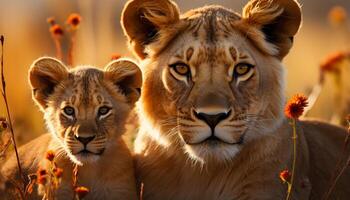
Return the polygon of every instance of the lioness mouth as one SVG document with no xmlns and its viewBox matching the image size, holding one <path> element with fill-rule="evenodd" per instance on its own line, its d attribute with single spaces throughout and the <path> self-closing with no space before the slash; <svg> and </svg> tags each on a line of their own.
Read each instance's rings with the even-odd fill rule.
<svg viewBox="0 0 350 200">
<path fill-rule="evenodd" d="M 91 154 L 96 155 L 100 155 L 105 151 L 103 150 L 99 151 L 101 152 L 95 153 L 90 151 L 86 149 L 83 150 L 81 150 L 81 151 L 77 153 L 84 156 L 87 156 Z"/>
<path fill-rule="evenodd" d="M 232 142 L 234 143 L 227 142 L 217 137 L 213 134 L 211 136 L 200 142 L 196 143 L 189 143 L 187 144 L 194 145 L 207 144 L 213 146 L 217 145 L 221 143 L 223 143 L 231 145 L 238 145 L 243 144 L 244 140 L 244 136 L 245 134 L 242 135 L 237 142 Z"/>
</svg>

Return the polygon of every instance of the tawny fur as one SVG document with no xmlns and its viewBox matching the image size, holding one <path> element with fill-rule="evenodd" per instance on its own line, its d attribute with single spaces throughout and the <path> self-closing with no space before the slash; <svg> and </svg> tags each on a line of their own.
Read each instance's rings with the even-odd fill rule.
<svg viewBox="0 0 350 200">
<path fill-rule="evenodd" d="M 128 2 L 122 15 L 122 24 L 130 45 L 134 52 L 141 60 L 144 80 L 141 98 L 138 106 L 141 122 L 141 126 L 135 142 L 136 170 L 139 185 L 143 184 L 143 199 L 220 199 L 259 200 L 284 199 L 288 188 L 279 178 L 279 173 L 284 169 L 291 169 L 292 157 L 292 128 L 282 111 L 285 102 L 284 87 L 284 68 L 281 62 L 292 46 L 293 38 L 301 25 L 301 11 L 298 3 L 293 0 L 251 0 L 245 8 L 242 16 L 220 6 L 207 6 L 193 10 L 181 15 L 175 3 L 168 0 L 161 1 L 151 0 L 134 0 Z M 292 199 L 297 200 L 310 199 L 319 200 L 325 192 L 341 151 L 342 143 L 347 133 L 345 129 L 314 121 L 303 121 L 298 123 L 296 180 L 292 192 Z M 209 127 L 195 116 L 192 111 L 198 108 L 229 113 L 229 117 L 218 124 L 212 132 L 221 142 L 208 143 L 203 139 L 208 136 Z M 345 199 L 349 197 L 350 174 L 346 172 L 333 194 L 332 199 Z M 254 66 L 246 77 L 233 77 L 232 72 L 239 63 L 247 63 Z M 187 67 L 190 72 L 184 77 L 173 71 L 178 62 Z"/>
<path fill-rule="evenodd" d="M 25 176 L 36 172 L 39 168 L 48 170 L 51 164 L 44 156 L 49 149 L 55 152 L 55 161 L 58 167 L 63 168 L 63 175 L 61 184 L 55 195 L 57 199 L 73 199 L 74 195 L 72 184 L 73 177 L 72 173 L 74 164 L 81 165 L 79 169 L 77 186 L 87 187 L 91 192 L 83 199 L 136 199 L 137 196 L 133 162 L 131 153 L 122 137 L 125 131 L 126 120 L 135 103 L 139 96 L 138 91 L 142 81 L 141 72 L 136 64 L 127 60 L 120 60 L 112 62 L 103 70 L 92 67 L 78 67 L 69 71 L 61 62 L 51 58 L 40 58 L 31 66 L 29 79 L 33 90 L 33 97 L 45 114 L 45 118 L 50 134 L 43 135 L 20 148 L 19 153 L 22 168 Z M 2 168 L 1 173 L 7 180 L 5 193 L 9 194 L 13 186 L 10 181 L 12 179 L 18 181 L 18 173 L 16 160 L 13 154 Z M 79 153 L 84 147 L 78 140 L 77 137 L 91 137 L 95 138 L 85 146 L 86 150 L 90 151 L 89 155 Z M 111 110 L 102 118 L 97 114 L 100 106 L 108 106 Z M 68 105 L 76 110 L 74 117 L 65 115 L 63 108 Z M 41 199 L 34 190 L 29 199 Z"/>
</svg>

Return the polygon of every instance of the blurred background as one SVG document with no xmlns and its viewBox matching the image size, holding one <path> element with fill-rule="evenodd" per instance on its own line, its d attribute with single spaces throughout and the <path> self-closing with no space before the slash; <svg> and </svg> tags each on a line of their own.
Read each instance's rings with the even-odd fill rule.
<svg viewBox="0 0 350 200">
<path fill-rule="evenodd" d="M 113 54 L 130 57 L 134 56 L 127 50 L 126 39 L 123 35 L 119 21 L 123 6 L 127 0 L 0 0 L 0 31 L 5 37 L 4 60 L 9 102 L 18 143 L 22 144 L 46 131 L 43 120 L 42 114 L 31 99 L 31 93 L 27 78 L 29 67 L 34 60 L 41 56 L 56 56 L 55 46 L 49 31 L 50 26 L 47 22 L 47 18 L 55 17 L 56 22 L 65 28 L 67 17 L 72 13 L 78 13 L 83 17 L 77 33 L 75 65 L 91 65 L 103 67 L 110 61 Z M 286 78 L 287 80 L 286 93 L 288 97 L 296 93 L 303 93 L 308 95 L 313 91 L 317 93 L 316 85 L 320 85 L 320 65 L 339 63 L 337 59 L 343 55 L 339 52 L 350 52 L 349 17 L 346 21 L 346 12 L 350 13 L 350 0 L 299 0 L 302 6 L 304 18 L 302 27 L 295 39 L 295 44 L 290 53 L 284 60 L 287 70 Z M 350 101 L 349 97 L 350 91 L 348 76 L 350 69 L 349 60 L 342 62 L 342 70 L 348 71 L 336 76 L 331 73 L 325 73 L 324 82 L 318 99 L 308 115 L 330 121 L 332 120 L 332 115 L 339 110 L 340 105 Z M 232 9 L 240 13 L 247 0 L 176 0 L 182 12 L 208 4 L 219 4 Z M 69 48 L 69 33 L 65 32 L 62 38 L 63 51 L 65 55 Z M 1 98 L 0 103 L 0 116 L 5 116 L 4 104 Z M 338 6 L 332 14 L 330 11 L 334 6 Z M 335 52 L 335 56 L 326 59 Z"/>
</svg>

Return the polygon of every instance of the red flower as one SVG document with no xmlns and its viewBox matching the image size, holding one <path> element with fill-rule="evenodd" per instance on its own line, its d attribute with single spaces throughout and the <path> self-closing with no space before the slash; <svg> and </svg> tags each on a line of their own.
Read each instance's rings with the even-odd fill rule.
<svg viewBox="0 0 350 200">
<path fill-rule="evenodd" d="M 338 64 L 347 58 L 350 58 L 350 53 L 346 52 L 339 51 L 329 55 L 321 64 L 320 67 L 322 71 L 337 72 L 338 72 L 339 68 L 339 66 Z"/>
<path fill-rule="evenodd" d="M 75 192 L 79 198 L 80 199 L 84 198 L 89 192 L 89 191 L 90 190 L 85 187 L 84 187 L 80 186 L 82 187 L 77 187 L 75 188 Z"/>
<path fill-rule="evenodd" d="M 120 56 L 122 55 L 115 53 L 111 55 L 111 60 L 114 61 L 112 60 L 117 60 L 122 57 Z"/>
<path fill-rule="evenodd" d="M 80 23 L 82 19 L 80 15 L 76 13 L 71 13 L 73 14 L 70 14 L 68 18 L 66 23 L 70 25 L 74 28 L 77 28 Z"/>
<path fill-rule="evenodd" d="M 280 178 L 284 183 L 287 182 L 289 183 L 291 178 L 291 173 L 287 170 L 283 170 L 282 173 L 281 171 L 279 176 Z"/>
<path fill-rule="evenodd" d="M 50 161 L 53 161 L 55 157 L 55 155 L 54 151 L 50 150 L 46 152 L 46 159 Z"/>
<path fill-rule="evenodd" d="M 61 178 L 63 174 L 63 169 L 56 167 L 58 168 L 54 168 L 53 171 L 54 174 L 56 178 Z"/>
<path fill-rule="evenodd" d="M 301 94 L 298 94 L 294 96 L 289 100 L 285 108 L 285 114 L 288 118 L 292 118 L 297 119 L 303 114 L 304 110 L 304 108 L 308 105 L 307 98 L 307 97 Z"/>
<path fill-rule="evenodd" d="M 52 25 L 50 29 L 50 31 L 53 36 L 61 36 L 65 33 L 64 32 L 60 25 L 56 24 L 54 25 Z"/>
</svg>

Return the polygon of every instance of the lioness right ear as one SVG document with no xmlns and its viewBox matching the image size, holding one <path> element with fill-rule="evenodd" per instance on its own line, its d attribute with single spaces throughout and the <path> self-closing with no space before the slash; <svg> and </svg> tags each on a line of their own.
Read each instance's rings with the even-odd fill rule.
<svg viewBox="0 0 350 200">
<path fill-rule="evenodd" d="M 245 22 L 249 24 L 250 26 L 254 26 L 262 31 L 267 41 L 275 45 L 278 49 L 278 55 L 276 55 L 279 59 L 283 59 L 288 53 L 293 44 L 293 37 L 298 31 L 300 27 L 302 18 L 300 4 L 295 0 L 250 0 L 244 8 L 242 16 Z"/>
<path fill-rule="evenodd" d="M 170 25 L 174 24 L 180 20 L 179 10 L 176 4 L 170 0 L 130 0 L 125 6 L 122 15 L 121 24 L 130 44 L 137 56 L 143 59 L 146 57 L 145 46 L 156 40 L 159 33 L 162 29 Z"/>
<path fill-rule="evenodd" d="M 48 97 L 52 94 L 55 88 L 60 82 L 68 77 L 68 71 L 64 64 L 58 60 L 53 58 L 47 57 L 42 57 L 33 62 L 32 66 L 30 67 L 29 74 L 29 80 L 33 93 L 32 92 L 33 98 L 40 107 L 44 110 L 47 106 L 47 101 Z"/>
<path fill-rule="evenodd" d="M 105 75 L 106 79 L 110 81 L 117 86 L 122 93 L 127 97 L 129 104 L 133 104 L 139 99 L 141 90 L 142 82 L 142 73 L 138 65 L 131 61 L 126 59 L 120 59 L 110 62 L 105 68 Z"/>
</svg>

